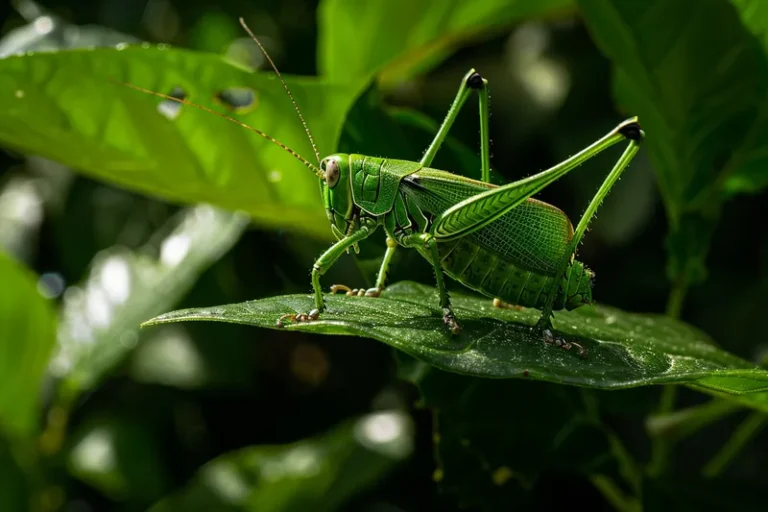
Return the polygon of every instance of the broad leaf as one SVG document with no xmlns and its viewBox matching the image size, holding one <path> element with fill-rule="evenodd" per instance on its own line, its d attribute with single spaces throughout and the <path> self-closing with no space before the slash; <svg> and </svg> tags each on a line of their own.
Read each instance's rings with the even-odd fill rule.
<svg viewBox="0 0 768 512">
<path fill-rule="evenodd" d="M 120 412 L 113 411 L 110 415 L 96 418 L 90 418 L 73 432 L 66 456 L 66 463 L 68 471 L 71 475 L 97 489 L 105 495 L 117 500 L 143 504 L 142 509 L 162 497 L 170 486 L 168 470 L 162 456 L 162 446 L 150 423 L 143 423 L 130 415 L 120 416 Z"/>
<path fill-rule="evenodd" d="M 336 80 L 348 81 L 385 72 L 393 79 L 401 80 L 409 75 L 435 66 L 466 40 L 481 35 L 487 36 L 518 20 L 547 15 L 566 10 L 572 6 L 572 0 L 542 0 L 535 2 L 524 0 L 476 0 L 472 2 L 446 2 L 442 0 L 415 1 L 409 0 L 377 0 L 366 2 L 364 8 L 356 0 L 325 0 L 318 10 L 319 22 L 318 66 L 322 74 Z"/>
<path fill-rule="evenodd" d="M 319 194 L 317 179 L 307 168 L 282 149 L 246 129 L 211 114 L 139 92 L 111 81 L 121 81 L 162 93 L 178 95 L 234 116 L 285 143 L 314 163 L 314 154 L 288 96 L 273 74 L 252 72 L 229 63 L 217 55 L 145 45 L 110 49 L 74 50 L 6 57 L 0 60 L 0 143 L 13 149 L 53 159 L 94 177 L 169 200 L 189 203 L 206 202 L 230 209 L 248 211 L 258 225 L 302 232 L 322 239 L 330 237 Z M 360 87 L 332 85 L 312 78 L 285 77 L 304 114 L 321 153 L 334 152 L 345 116 Z"/>
<path fill-rule="evenodd" d="M 68 23 L 59 17 L 34 3 L 21 0 L 25 5 L 18 9 L 20 14 L 30 23 L 7 32 L 0 42 L 0 57 L 5 57 L 12 54 L 33 51 L 61 50 L 67 48 L 102 47 L 116 45 L 122 43 L 140 43 L 139 39 L 102 26 L 92 25 L 79 26 Z"/>
<path fill-rule="evenodd" d="M 706 335 L 687 325 L 664 316 L 633 314 L 605 306 L 583 307 L 571 312 L 557 312 L 554 324 L 556 331 L 567 340 L 579 343 L 588 351 L 584 360 L 574 353 L 543 343 L 539 335 L 530 328 L 538 321 L 539 311 L 531 309 L 516 311 L 493 308 L 489 299 L 453 294 L 453 305 L 463 330 L 459 337 L 451 337 L 443 324 L 437 297 L 433 287 L 404 282 L 389 287 L 379 299 L 326 295 L 328 309 L 317 322 L 288 325 L 283 329 L 328 334 L 347 334 L 377 339 L 441 369 L 472 376 L 495 378 L 522 378 L 597 388 L 614 389 L 665 383 L 683 383 L 712 392 L 739 394 L 768 390 L 768 372 L 717 348 Z M 144 325 L 193 320 L 220 321 L 275 328 L 279 315 L 309 311 L 314 307 L 312 297 L 305 295 L 290 295 L 216 307 L 189 309 L 168 313 L 149 321 Z M 741 397 L 746 403 L 768 410 L 768 393 L 753 393 Z"/>
<path fill-rule="evenodd" d="M 0 251 L 0 374 L 2 378 L 0 389 L 0 426 L 9 433 L 20 435 L 32 433 L 37 425 L 39 397 L 42 390 L 44 372 L 55 341 L 56 317 L 51 303 L 38 292 L 36 276 L 4 253 Z"/>
<path fill-rule="evenodd" d="M 638 116 L 647 133 L 647 145 L 658 174 L 658 179 L 671 227 L 669 243 L 670 259 L 669 278 L 684 284 L 703 280 L 706 274 L 704 262 L 721 204 L 731 193 L 742 191 L 756 191 L 767 184 L 765 169 L 768 163 L 768 63 L 764 50 L 754 36 L 743 26 L 733 5 L 721 0 L 654 0 L 631 2 L 616 0 L 580 0 L 579 5 L 598 46 L 614 62 L 616 95 L 623 110 Z"/>
<path fill-rule="evenodd" d="M 438 464 L 436 479 L 442 491 L 453 494 L 462 507 L 492 512 L 509 510 L 513 508 L 530 509 L 537 494 L 537 488 L 548 485 L 544 471 L 556 470 L 586 477 L 596 473 L 618 477 L 619 465 L 610 433 L 601 422 L 597 412 L 586 407 L 578 389 L 550 384 L 515 380 L 475 379 L 433 370 L 416 381 L 421 394 L 421 402 L 434 412 L 434 441 Z"/>
<path fill-rule="evenodd" d="M 5 438 L 0 437 L 0 476 L 0 509 L 5 510 L 29 510 L 32 501 L 29 483 L 25 474 L 24 468 L 20 467 L 18 459 L 18 452 L 23 450 L 19 450 L 19 442 L 15 446 Z"/>
<path fill-rule="evenodd" d="M 205 465 L 183 491 L 159 502 L 151 512 L 178 511 L 241 511 L 302 512 L 306 511 L 329 512 L 337 509 L 351 497 L 377 482 L 396 464 L 409 456 L 412 449 L 412 426 L 409 418 L 401 412 L 389 411 L 369 415 L 342 425 L 323 435 L 280 446 L 254 446 L 224 455 Z"/>
<path fill-rule="evenodd" d="M 172 307 L 191 287 L 201 273 L 230 249 L 239 239 L 247 224 L 245 217 L 203 205 L 183 211 L 158 233 L 156 242 L 149 244 L 139 252 L 117 247 L 102 252 L 95 258 L 89 276 L 83 284 L 69 288 L 65 294 L 61 322 L 59 328 L 57 353 L 51 364 L 52 373 L 63 380 L 66 392 L 75 393 L 92 388 L 104 374 L 118 363 L 135 347 L 138 340 L 137 326 L 143 319 Z"/>
</svg>

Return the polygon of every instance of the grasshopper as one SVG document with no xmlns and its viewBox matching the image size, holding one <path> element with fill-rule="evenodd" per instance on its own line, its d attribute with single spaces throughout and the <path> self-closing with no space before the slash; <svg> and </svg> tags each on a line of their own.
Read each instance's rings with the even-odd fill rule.
<svg viewBox="0 0 768 512">
<path fill-rule="evenodd" d="M 267 52 L 241 18 L 240 23 L 265 55 L 290 98 L 312 146 L 319 165 L 314 164 L 272 137 L 235 119 L 191 102 L 132 86 L 144 92 L 202 109 L 239 124 L 278 145 L 306 165 L 320 179 L 323 204 L 336 242 L 315 261 L 311 274 L 315 308 L 310 311 L 284 315 L 277 320 L 277 326 L 283 327 L 286 322 L 309 322 L 317 320 L 326 309 L 320 278 L 346 252 L 380 228 L 385 230 L 387 247 L 373 289 L 354 289 L 344 285 L 331 286 L 331 294 L 341 291 L 354 296 L 378 297 L 385 286 L 391 261 L 398 247 L 415 249 L 433 266 L 439 302 L 446 328 L 455 335 L 460 334 L 460 326 L 452 308 L 445 280 L 446 275 L 467 287 L 494 300 L 494 306 L 511 305 L 540 309 L 542 313 L 536 326 L 544 341 L 569 350 L 575 346 L 581 356 L 584 352 L 583 346 L 553 337 L 551 319 L 555 310 L 571 310 L 592 303 L 593 272 L 574 258 L 575 252 L 597 208 L 636 154 L 644 134 L 636 117 L 626 120 L 596 142 L 564 161 L 545 171 L 502 186 L 490 184 L 489 92 L 488 81 L 472 68 L 463 78 L 455 98 L 434 139 L 418 162 L 353 154 L 333 154 L 321 159 L 310 131 L 293 96 Z M 566 214 L 556 207 L 531 197 L 551 183 L 606 149 L 624 140 L 630 142 L 587 208 L 575 230 Z M 479 96 L 481 181 L 429 167 L 460 111 L 473 91 Z"/>
</svg>

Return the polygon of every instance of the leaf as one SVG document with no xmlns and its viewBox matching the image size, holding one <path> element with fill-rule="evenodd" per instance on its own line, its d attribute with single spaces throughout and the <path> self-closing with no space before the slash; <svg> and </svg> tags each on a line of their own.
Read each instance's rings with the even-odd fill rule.
<svg viewBox="0 0 768 512">
<path fill-rule="evenodd" d="M 17 8 L 22 16 L 28 20 L 28 24 L 14 29 L 5 34 L 0 42 L 0 58 L 17 53 L 35 51 L 57 50 L 67 48 L 78 48 L 98 46 L 111 46 L 121 43 L 140 43 L 137 38 L 118 32 L 108 28 L 95 25 L 79 26 L 67 23 L 56 15 L 31 2 L 23 2 L 27 4 Z"/>
<path fill-rule="evenodd" d="M 598 46 L 612 60 L 615 67 L 614 88 L 622 109 L 639 117 L 647 135 L 647 147 L 656 169 L 671 228 L 668 244 L 670 256 L 669 274 L 671 279 L 688 283 L 700 282 L 706 277 L 704 262 L 722 202 L 735 192 L 757 191 L 768 183 L 764 170 L 768 164 L 768 70 L 765 52 L 757 41 L 742 25 L 733 6 L 721 0 L 652 0 L 639 2 L 579 0 L 583 16 Z"/>
<path fill-rule="evenodd" d="M 756 193 L 768 186 L 768 173 L 765 168 L 768 163 L 768 155 L 766 155 L 766 137 L 768 137 L 768 121 L 766 111 L 760 111 L 761 118 L 756 122 L 750 135 L 752 148 L 745 148 L 743 154 L 739 155 L 741 165 L 725 182 L 725 192 L 731 194 L 741 193 Z M 757 0 L 731 0 L 731 3 L 735 6 L 743 24 L 758 40 L 762 46 L 765 60 L 768 60 L 768 5 L 764 2 Z"/>
<path fill-rule="evenodd" d="M 385 73 L 389 75 L 389 81 L 401 80 L 417 72 L 423 72 L 435 66 L 463 42 L 479 35 L 487 37 L 495 31 L 521 19 L 544 16 L 569 9 L 572 5 L 572 0 L 543 0 L 536 2 L 521 0 L 478 0 L 471 2 L 447 2 L 440 0 L 415 1 L 409 0 L 378 0 L 366 2 L 364 9 L 356 0 L 327 0 L 319 6 L 318 67 L 323 75 L 335 80 L 342 81 Z M 350 37 L 354 37 L 354 43 L 350 45 Z M 349 31 L 354 26 L 354 35 Z"/>
<path fill-rule="evenodd" d="M 643 486 L 643 503 L 645 510 L 674 510 L 684 512 L 712 512 L 733 509 L 742 510 L 746 512 L 755 512 L 764 510 L 768 495 L 762 482 L 748 482 L 743 479 L 735 480 L 696 479 L 682 475 L 672 475 L 659 479 L 647 480 Z"/>
<path fill-rule="evenodd" d="M 17 461 L 18 456 L 17 452 L 19 447 L 17 442 L 15 449 L 10 441 L 0 436 L 0 475 L 3 475 L 0 479 L 0 509 L 5 510 L 29 510 L 31 503 L 31 489 L 24 470 Z"/>
<path fill-rule="evenodd" d="M 410 455 L 413 441 L 412 426 L 409 417 L 395 410 L 372 414 L 342 425 L 323 435 L 280 446 L 253 446 L 224 455 L 205 465 L 184 490 L 161 501 L 150 510 L 157 512 L 184 510 L 192 512 L 213 510 L 232 511 L 302 512 L 306 511 L 327 512 L 336 510 L 350 498 L 376 483 L 397 463 Z"/>
<path fill-rule="evenodd" d="M 328 310 L 315 322 L 288 325 L 283 329 L 324 334 L 343 334 L 375 338 L 445 371 L 486 378 L 522 378 L 597 388 L 615 389 L 665 383 L 684 383 L 709 392 L 744 394 L 743 401 L 768 411 L 768 393 L 755 393 L 768 390 L 768 372 L 717 348 L 705 334 L 683 323 L 664 316 L 628 313 L 607 306 L 583 307 L 571 312 L 557 312 L 553 327 L 567 340 L 580 343 L 589 353 L 585 360 L 570 352 L 545 344 L 532 328 L 541 312 L 531 309 L 516 311 L 494 308 L 488 299 L 455 294 L 452 302 L 463 331 L 458 337 L 452 337 L 445 328 L 434 287 L 402 282 L 388 288 L 380 298 L 348 297 L 344 295 L 326 295 Z M 186 309 L 165 314 L 148 321 L 144 325 L 196 320 L 229 322 L 277 329 L 276 320 L 280 315 L 308 311 L 314 307 L 312 297 L 305 295 L 289 295 L 215 307 Z"/>
<path fill-rule="evenodd" d="M 168 225 L 158 233 L 158 241 L 135 252 L 119 247 L 104 251 L 95 257 L 88 279 L 81 285 L 66 290 L 59 329 L 57 352 L 50 369 L 54 375 L 65 380 L 63 387 L 70 393 L 76 393 L 90 389 L 135 346 L 138 340 L 138 324 L 143 319 L 172 307 L 190 288 L 202 272 L 230 249 L 237 241 L 247 225 L 247 219 L 242 216 L 218 210 L 206 205 L 201 205 L 181 212 L 170 224 L 176 228 L 171 231 Z"/>
<path fill-rule="evenodd" d="M 121 417 L 119 412 L 112 411 L 111 415 L 88 420 L 85 424 L 80 425 L 72 436 L 71 447 L 68 451 L 66 461 L 68 471 L 71 475 L 97 489 L 103 494 L 116 500 L 143 503 L 143 509 L 160 497 L 169 486 L 169 474 L 163 460 L 161 443 L 154 435 L 151 426 L 128 416 Z"/>
<path fill-rule="evenodd" d="M 325 239 L 332 237 L 324 214 L 316 176 L 285 151 L 248 130 L 209 113 L 147 95 L 110 81 L 117 80 L 166 94 L 184 93 L 187 99 L 227 113 L 224 101 L 214 99 L 226 92 L 231 110 L 236 101 L 246 106 L 231 114 L 285 143 L 312 162 L 316 160 L 289 98 L 273 74 L 255 73 L 233 65 L 218 55 L 143 45 L 108 49 L 74 50 L 9 57 L 0 60 L 0 143 L 10 148 L 56 160 L 96 178 L 168 200 L 189 203 L 203 202 L 250 213 L 255 223 L 268 228 L 282 228 Z M 335 150 L 345 116 L 360 87 L 333 85 L 315 79 L 285 77 L 322 152 L 329 153 Z"/>
<path fill-rule="evenodd" d="M 55 341 L 56 315 L 49 301 L 38 293 L 36 276 L 4 253 L 0 252 L 0 326 L 0 374 L 2 378 L 0 389 L 0 426 L 11 435 L 27 435 L 33 433 L 37 425 L 39 399 L 43 384 L 43 376 Z"/>
<path fill-rule="evenodd" d="M 536 487 L 546 485 L 546 471 L 564 471 L 570 478 L 598 473 L 619 474 L 609 438 L 598 418 L 586 412 L 577 389 L 549 384 L 515 380 L 475 379 L 439 371 L 431 371 L 417 381 L 423 404 L 434 412 L 434 441 L 438 464 L 435 478 L 442 491 L 454 495 L 461 507 L 486 511 L 543 508 L 541 503 L 531 501 L 537 498 Z"/>
</svg>

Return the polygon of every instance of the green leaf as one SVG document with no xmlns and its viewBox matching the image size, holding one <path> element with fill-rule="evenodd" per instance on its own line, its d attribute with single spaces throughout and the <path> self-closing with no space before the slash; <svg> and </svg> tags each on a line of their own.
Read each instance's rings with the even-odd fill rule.
<svg viewBox="0 0 768 512">
<path fill-rule="evenodd" d="M 310 161 L 317 160 L 287 95 L 273 74 L 251 72 L 231 64 L 218 55 L 144 45 L 111 49 L 73 50 L 0 58 L 0 143 L 10 148 L 56 160 L 99 179 L 169 200 L 187 203 L 203 202 L 250 213 L 257 224 L 272 228 L 283 228 L 329 240 L 330 234 L 322 207 L 317 178 L 306 167 L 282 149 L 246 129 L 211 114 L 142 93 L 109 80 L 117 80 L 166 94 L 183 92 L 189 100 L 230 114 L 287 144 Z M 345 116 L 360 87 L 333 85 L 311 78 L 285 77 L 314 135 L 320 153 L 334 152 Z M 223 92 L 226 97 L 243 100 L 244 108 L 225 107 L 226 102 L 217 99 Z M 250 92 L 234 97 L 243 88 Z"/>
<path fill-rule="evenodd" d="M 66 290 L 64 301 L 56 355 L 51 366 L 52 374 L 64 380 L 63 386 L 67 393 L 75 394 L 92 388 L 104 375 L 134 349 L 138 340 L 138 325 L 143 319 L 172 307 L 191 287 L 201 273 L 230 249 L 239 239 L 248 224 L 245 216 L 222 211 L 206 205 L 201 205 L 181 212 L 157 233 L 154 241 L 138 251 L 131 251 L 121 247 L 114 247 L 96 255 L 86 282 Z"/>
<path fill-rule="evenodd" d="M 605 306 L 583 307 L 573 311 L 555 313 L 554 328 L 567 340 L 581 344 L 589 353 L 585 360 L 570 352 L 545 344 L 532 328 L 541 312 L 531 309 L 516 311 L 493 308 L 490 300 L 458 294 L 453 295 L 453 305 L 463 330 L 460 336 L 452 337 L 445 328 L 434 287 L 402 282 L 389 287 L 379 299 L 326 295 L 328 310 L 315 322 L 288 325 L 283 329 L 326 334 L 347 334 L 377 339 L 441 369 L 472 376 L 495 378 L 523 378 L 597 388 L 614 389 L 665 383 L 684 383 L 706 391 L 733 394 L 749 393 L 741 398 L 753 406 L 768 410 L 768 393 L 754 393 L 768 389 L 768 372 L 717 348 L 707 336 L 694 328 L 665 316 L 633 314 Z M 312 297 L 305 295 L 290 295 L 216 307 L 188 309 L 165 314 L 149 321 L 145 325 L 194 320 L 218 321 L 274 328 L 279 315 L 309 311 L 314 307 Z"/>
<path fill-rule="evenodd" d="M 686 283 L 701 282 L 705 277 L 704 262 L 722 202 L 736 191 L 757 191 L 768 183 L 764 170 L 768 164 L 768 62 L 763 48 L 741 23 L 733 5 L 721 0 L 652 0 L 640 2 L 579 0 L 583 16 L 598 46 L 613 62 L 615 67 L 614 88 L 622 110 L 639 117 L 647 135 L 647 146 L 656 169 L 671 228 L 668 247 L 670 254 L 669 278 Z"/>
<path fill-rule="evenodd" d="M 280 446 L 253 446 L 224 455 L 205 465 L 184 490 L 163 500 L 152 508 L 152 512 L 177 511 L 241 511 L 300 512 L 308 511 L 329 512 L 337 509 L 353 496 L 374 485 L 396 464 L 409 456 L 412 449 L 412 426 L 409 417 L 400 412 L 388 411 L 369 415 L 342 425 L 323 435 Z"/>
<path fill-rule="evenodd" d="M 90 420 L 84 424 L 79 426 L 73 435 L 66 459 L 67 468 L 70 474 L 114 499 L 143 502 L 146 506 L 161 497 L 169 485 L 169 477 L 161 456 L 162 451 L 159 441 L 154 436 L 150 426 L 128 417 L 119 417 L 120 412 L 111 415 Z"/>
<path fill-rule="evenodd" d="M 765 141 L 768 136 L 768 114 L 764 110 L 760 112 L 761 118 L 756 122 L 750 135 L 751 140 L 746 144 L 739 156 L 739 166 L 727 180 L 724 186 L 727 193 L 733 194 L 741 192 L 756 193 L 768 186 L 768 173 L 766 169 L 768 158 L 765 147 L 768 145 Z M 751 33 L 756 36 L 762 47 L 765 59 L 768 60 L 768 4 L 760 0 L 730 0 L 736 8 L 742 22 Z"/>
<path fill-rule="evenodd" d="M 0 435 L 0 476 L 0 509 L 5 510 L 29 510 L 32 502 L 29 482 L 25 470 L 18 462 L 19 456 L 17 452 L 25 450 L 19 450 L 19 443 L 13 444 Z"/>
<path fill-rule="evenodd" d="M 68 48 L 81 48 L 99 46 L 111 46 L 122 43 L 140 43 L 139 39 L 116 31 L 109 28 L 95 25 L 74 25 L 67 22 L 53 13 L 31 2 L 24 2 L 25 6 L 18 8 L 19 12 L 29 23 L 14 29 L 5 34 L 0 41 L 0 58 L 22 52 L 58 50 Z"/>
<path fill-rule="evenodd" d="M 0 388 L 0 425 L 10 434 L 24 435 L 34 432 L 38 419 L 38 405 L 45 371 L 56 337 L 56 315 L 49 301 L 38 293 L 36 276 L 4 253 L 0 252 L 0 372 L 3 384 Z"/>
<path fill-rule="evenodd" d="M 377 0 L 366 2 L 364 10 L 356 0 L 325 0 L 318 10 L 319 24 L 318 67 L 323 75 L 338 81 L 349 81 L 356 78 L 386 73 L 391 77 L 382 81 L 400 80 L 417 72 L 423 72 L 436 65 L 466 40 L 480 36 L 488 37 L 509 24 L 522 19 L 545 16 L 570 9 L 573 0 L 542 0 L 535 2 L 524 0 L 476 0 L 472 2 L 446 2 L 442 0 L 415 1 L 409 0 Z"/>
<path fill-rule="evenodd" d="M 544 471 L 553 469 L 573 474 L 619 474 L 611 444 L 602 424 L 585 409 L 577 389 L 549 384 L 515 380 L 475 379 L 439 371 L 431 371 L 417 381 L 423 404 L 434 412 L 434 441 L 438 464 L 435 479 L 443 492 L 454 494 L 460 506 L 474 510 L 497 511 L 534 508 L 535 488 Z"/>
</svg>

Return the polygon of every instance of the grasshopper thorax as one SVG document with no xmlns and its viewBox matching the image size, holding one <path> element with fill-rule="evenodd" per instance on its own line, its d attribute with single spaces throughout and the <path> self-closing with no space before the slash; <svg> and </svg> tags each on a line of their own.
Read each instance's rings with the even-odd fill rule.
<svg viewBox="0 0 768 512">
<path fill-rule="evenodd" d="M 359 211 L 355 208 L 350 183 L 349 159 L 347 155 L 339 154 L 334 154 L 323 159 L 320 164 L 320 168 L 323 173 L 324 177 L 321 181 L 321 192 L 324 206 L 334 234 L 339 240 L 349 233 L 355 226 Z"/>
</svg>

